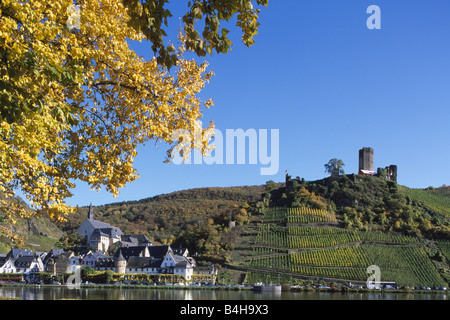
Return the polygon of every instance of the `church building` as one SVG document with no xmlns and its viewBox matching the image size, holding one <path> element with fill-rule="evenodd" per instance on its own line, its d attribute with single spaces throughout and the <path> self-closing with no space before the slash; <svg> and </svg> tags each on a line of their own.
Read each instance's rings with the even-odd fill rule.
<svg viewBox="0 0 450 320">
<path fill-rule="evenodd" d="M 87 217 L 75 233 L 81 234 L 86 240 L 88 245 L 93 248 L 97 251 L 105 253 L 113 244 L 121 240 L 123 233 L 120 228 L 112 226 L 110 224 L 96 220 L 94 220 L 94 213 L 93 208 L 91 203 L 88 213 Z"/>
</svg>

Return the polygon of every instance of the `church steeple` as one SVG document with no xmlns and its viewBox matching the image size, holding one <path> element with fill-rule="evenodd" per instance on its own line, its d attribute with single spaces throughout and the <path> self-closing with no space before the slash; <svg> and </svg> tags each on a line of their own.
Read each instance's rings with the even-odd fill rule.
<svg viewBox="0 0 450 320">
<path fill-rule="evenodd" d="M 88 215 L 88 220 L 93 221 L 94 219 L 94 213 L 92 205 L 92 203 L 91 203 L 89 208 Z"/>
</svg>

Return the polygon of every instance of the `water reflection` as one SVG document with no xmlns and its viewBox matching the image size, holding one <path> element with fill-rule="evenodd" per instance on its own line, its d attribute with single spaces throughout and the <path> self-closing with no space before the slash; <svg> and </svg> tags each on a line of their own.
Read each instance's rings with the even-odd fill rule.
<svg viewBox="0 0 450 320">
<path fill-rule="evenodd" d="M 449 296 L 445 293 L 391 293 L 387 292 L 373 293 L 338 293 L 317 291 L 297 292 L 254 292 L 250 290 L 232 291 L 234 290 L 217 290 L 201 289 L 195 290 L 179 289 L 117 288 L 80 288 L 71 290 L 64 286 L 60 287 L 0 287 L 0 296 L 8 298 L 18 298 L 22 300 L 49 300 L 70 299 L 93 300 L 449 300 Z"/>
</svg>

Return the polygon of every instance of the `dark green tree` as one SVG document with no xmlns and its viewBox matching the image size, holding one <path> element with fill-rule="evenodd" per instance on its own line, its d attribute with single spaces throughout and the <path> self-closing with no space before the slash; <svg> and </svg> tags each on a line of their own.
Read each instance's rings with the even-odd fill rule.
<svg viewBox="0 0 450 320">
<path fill-rule="evenodd" d="M 232 42 L 228 37 L 229 30 L 220 25 L 236 16 L 236 25 L 242 32 L 242 42 L 247 46 L 254 45 L 254 37 L 257 33 L 260 24 L 258 21 L 260 9 L 255 8 L 256 5 L 267 6 L 269 0 L 229 0 L 225 1 L 213 0 L 192 0 L 187 2 L 187 9 L 182 18 L 183 26 L 183 35 L 186 41 L 186 49 L 195 53 L 199 56 L 211 55 L 214 49 L 217 53 L 228 53 L 231 49 Z M 172 17 L 172 12 L 168 9 L 170 0 L 122 0 L 131 18 L 127 24 L 143 34 L 152 44 L 151 48 L 154 52 L 158 62 L 165 65 L 169 68 L 176 64 L 177 58 L 173 45 L 165 43 L 163 37 L 167 36 L 165 29 L 169 24 L 168 20 Z"/>
<path fill-rule="evenodd" d="M 324 165 L 325 169 L 325 171 L 331 175 L 332 176 L 337 176 L 345 173 L 343 168 L 345 165 L 342 160 L 335 158 L 334 158 L 330 160 L 329 161 L 328 163 Z"/>
</svg>

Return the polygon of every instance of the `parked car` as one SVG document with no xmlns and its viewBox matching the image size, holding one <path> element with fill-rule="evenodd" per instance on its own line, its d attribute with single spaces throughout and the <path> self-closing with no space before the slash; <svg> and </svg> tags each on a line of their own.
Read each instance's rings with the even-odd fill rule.
<svg viewBox="0 0 450 320">
<path fill-rule="evenodd" d="M 330 287 L 322 285 L 319 285 L 318 288 L 321 289 L 329 289 Z"/>
<path fill-rule="evenodd" d="M 175 286 L 185 286 L 185 284 L 181 282 L 173 284 Z"/>
</svg>

